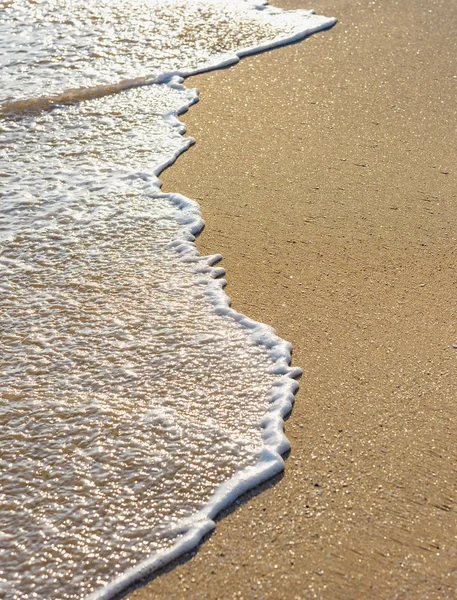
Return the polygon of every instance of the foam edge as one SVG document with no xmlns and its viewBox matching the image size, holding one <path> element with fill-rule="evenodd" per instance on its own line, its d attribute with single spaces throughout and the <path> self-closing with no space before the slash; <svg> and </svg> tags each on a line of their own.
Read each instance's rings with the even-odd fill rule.
<svg viewBox="0 0 457 600">
<path fill-rule="evenodd" d="M 170 549 L 156 553 L 133 568 L 126 571 L 103 587 L 86 596 L 85 600 L 111 600 L 122 593 L 126 593 L 135 583 L 149 578 L 161 568 L 196 548 L 205 536 L 214 530 L 216 516 L 243 494 L 270 479 L 284 470 L 284 461 L 282 457 L 290 448 L 290 444 L 284 433 L 284 419 L 291 411 L 298 385 L 296 379 L 303 373 L 299 367 L 290 367 L 292 347 L 290 343 L 278 337 L 272 327 L 255 321 L 231 308 L 231 300 L 224 291 L 226 281 L 221 278 L 226 270 L 212 266 L 223 258 L 219 254 L 205 257 L 199 254 L 195 244 L 195 237 L 205 228 L 198 203 L 180 194 L 160 192 L 162 184 L 158 176 L 195 142 L 192 138 L 187 138 L 181 149 L 160 165 L 155 165 L 151 172 L 137 174 L 149 182 L 150 197 L 166 199 L 179 208 L 178 221 L 182 226 L 182 233 L 170 243 L 169 247 L 179 253 L 181 260 L 195 264 L 195 274 L 203 276 L 195 282 L 206 286 L 206 292 L 211 299 L 216 313 L 231 318 L 249 331 L 254 342 L 267 348 L 273 363 L 270 372 L 279 376 L 271 391 L 271 401 L 269 409 L 261 421 L 264 442 L 258 463 L 244 469 L 219 486 L 202 509 L 190 517 L 176 524 L 173 531 L 181 536 Z M 183 79 L 190 76 L 236 64 L 242 57 L 298 41 L 314 33 L 332 27 L 336 22 L 335 18 L 315 17 L 313 25 L 292 35 L 276 38 L 272 41 L 255 47 L 245 48 L 225 57 L 217 63 L 213 63 L 198 69 L 164 73 L 141 85 L 159 83 L 188 92 L 188 102 L 177 110 L 163 115 L 164 119 L 183 136 L 186 130 L 185 126 L 177 117 L 188 110 L 190 106 L 198 101 L 198 92 L 182 85 Z M 252 2 L 253 7 L 262 10 L 273 10 L 263 2 Z M 306 13 L 311 16 L 313 11 L 288 11 Z"/>
</svg>

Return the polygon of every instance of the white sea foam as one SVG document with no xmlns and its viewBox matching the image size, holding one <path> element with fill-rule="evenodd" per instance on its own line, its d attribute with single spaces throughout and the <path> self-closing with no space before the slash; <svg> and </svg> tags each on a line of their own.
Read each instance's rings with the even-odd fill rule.
<svg viewBox="0 0 457 600">
<path fill-rule="evenodd" d="M 192 143 L 177 117 L 197 99 L 196 91 L 183 88 L 182 79 L 189 74 L 237 62 L 242 55 L 301 38 L 334 22 L 306 11 L 287 13 L 252 2 L 215 0 L 106 2 L 3 0 L 0 36 L 4 67 L 0 72 L 1 105 L 0 286 L 1 354 L 0 449 L 0 551 L 2 555 L 0 593 L 12 598 L 109 598 L 137 578 L 151 572 L 192 547 L 213 527 L 216 514 L 243 492 L 280 471 L 288 444 L 283 432 L 283 418 L 291 409 L 299 369 L 289 367 L 291 345 L 276 337 L 273 330 L 232 310 L 223 289 L 222 270 L 213 266 L 219 257 L 200 257 L 193 242 L 203 225 L 197 203 L 180 195 L 161 193 L 158 174 Z"/>
</svg>

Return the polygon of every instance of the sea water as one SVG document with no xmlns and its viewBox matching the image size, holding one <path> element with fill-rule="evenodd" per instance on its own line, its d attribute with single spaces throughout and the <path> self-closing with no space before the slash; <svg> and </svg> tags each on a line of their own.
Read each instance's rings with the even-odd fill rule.
<svg viewBox="0 0 457 600">
<path fill-rule="evenodd" d="M 0 597 L 11 599 L 59 599 L 107 598 L 195 545 L 213 526 L 216 513 L 245 490 L 282 469 L 281 454 L 289 447 L 282 431 L 282 418 L 290 409 L 299 369 L 290 369 L 290 345 L 276 337 L 273 330 L 231 310 L 223 289 L 222 270 L 212 266 L 220 257 L 200 257 L 193 243 L 203 224 L 196 203 L 179 195 L 162 193 L 157 175 L 191 144 L 177 116 L 197 100 L 196 92 L 181 85 L 188 74 L 237 62 L 241 55 L 303 37 L 334 22 L 306 11 L 284 12 L 253 2 L 212 0 L 1 0 L 0 9 L 0 351 Z"/>
</svg>

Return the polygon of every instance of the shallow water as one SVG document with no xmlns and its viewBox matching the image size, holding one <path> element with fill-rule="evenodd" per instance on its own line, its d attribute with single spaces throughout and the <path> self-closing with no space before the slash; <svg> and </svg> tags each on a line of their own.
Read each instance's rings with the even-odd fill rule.
<svg viewBox="0 0 457 600">
<path fill-rule="evenodd" d="M 189 528 L 212 517 L 203 510 L 223 482 L 238 481 L 250 466 L 248 485 L 282 464 L 277 451 L 286 448 L 281 432 L 281 414 L 289 407 L 294 384 L 287 366 L 290 349 L 263 326 L 253 324 L 229 310 L 210 260 L 198 256 L 191 240 L 201 226 L 197 205 L 179 196 L 160 193 L 156 174 L 191 144 L 175 116 L 197 99 L 194 91 L 184 89 L 172 75 L 237 60 L 233 50 L 254 46 L 304 30 L 313 17 L 304 12 L 293 16 L 250 7 L 246 2 L 131 2 L 127 3 L 3 0 L 1 6 L 0 41 L 4 67 L 0 72 L 1 107 L 0 136 L 0 324 L 0 551 L 1 557 L 0 596 L 10 598 L 82 599 L 148 559 L 177 547 Z M 154 77 L 163 83 L 121 90 Z M 271 451 L 259 468 L 265 448 Z M 310 23 L 322 28 L 324 20 Z"/>
</svg>

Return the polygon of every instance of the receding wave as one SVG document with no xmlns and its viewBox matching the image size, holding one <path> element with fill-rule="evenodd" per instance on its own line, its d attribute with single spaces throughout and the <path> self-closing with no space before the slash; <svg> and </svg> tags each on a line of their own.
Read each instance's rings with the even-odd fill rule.
<svg viewBox="0 0 457 600">
<path fill-rule="evenodd" d="M 215 266 L 220 257 L 200 257 L 193 242 L 203 224 L 197 203 L 178 194 L 162 194 L 158 174 L 192 144 L 177 116 L 197 100 L 197 92 L 181 85 L 185 75 L 237 62 L 242 55 L 290 41 L 331 25 L 334 21 L 303 10 L 287 13 L 252 2 L 204 0 L 174 1 L 137 0 L 115 3 L 104 0 L 9 0 L 1 3 L 0 50 L 5 58 L 0 75 L 1 112 L 0 173 L 2 184 L 0 220 L 0 524 L 1 573 L 0 596 L 43 599 L 110 598 L 134 579 L 147 574 L 196 544 L 213 526 L 216 513 L 239 494 L 283 468 L 281 454 L 288 449 L 281 420 L 291 407 L 299 369 L 289 367 L 291 345 L 276 337 L 273 330 L 232 310 L 224 291 L 223 271 Z"/>
</svg>

